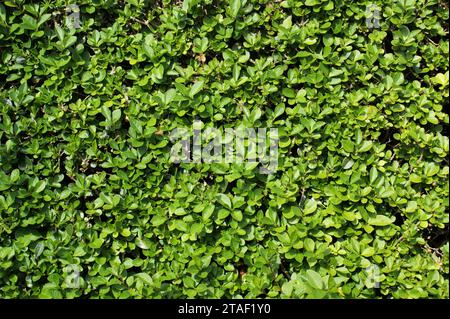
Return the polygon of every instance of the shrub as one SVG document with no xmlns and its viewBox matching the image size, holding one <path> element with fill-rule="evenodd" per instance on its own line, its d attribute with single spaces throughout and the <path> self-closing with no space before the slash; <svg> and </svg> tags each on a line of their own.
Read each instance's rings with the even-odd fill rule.
<svg viewBox="0 0 450 319">
<path fill-rule="evenodd" d="M 448 174 L 448 112 L 449 78 L 448 3 L 440 0 L 358 1 L 326 0 L 286 1 L 260 0 L 198 1 L 138 0 L 116 1 L 80 0 L 69 7 L 66 1 L 11 0 L 0 3 L 0 298 L 79 298 L 214 298 L 448 298 Z M 255 163 L 175 163 L 170 160 L 170 134 L 175 128 L 190 127 L 195 120 L 201 120 L 205 128 L 279 128 L 278 168 L 271 174 L 262 174 Z"/>
</svg>

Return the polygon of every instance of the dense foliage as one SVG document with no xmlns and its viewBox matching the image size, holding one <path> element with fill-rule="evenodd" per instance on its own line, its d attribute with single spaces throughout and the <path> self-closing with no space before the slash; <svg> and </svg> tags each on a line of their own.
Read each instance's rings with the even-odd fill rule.
<svg viewBox="0 0 450 319">
<path fill-rule="evenodd" d="M 30 297 L 53 298 L 183 298 L 244 297 L 273 298 L 448 298 L 449 117 L 448 112 L 449 80 L 448 2 L 441 0 L 356 1 L 338 0 L 253 0 L 205 1 L 134 0 L 120 1 L 80 0 L 75 3 L 79 9 L 79 26 L 66 11 L 69 1 L 8 0 L 0 4 L 0 298 Z M 170 147 L 169 134 L 176 127 L 190 127 L 194 120 L 201 120 L 205 127 L 277 127 L 280 134 L 278 168 L 274 174 L 261 174 L 253 163 L 174 163 L 169 160 Z M 375 22 L 368 17 L 379 8 L 379 19 Z"/>
</svg>

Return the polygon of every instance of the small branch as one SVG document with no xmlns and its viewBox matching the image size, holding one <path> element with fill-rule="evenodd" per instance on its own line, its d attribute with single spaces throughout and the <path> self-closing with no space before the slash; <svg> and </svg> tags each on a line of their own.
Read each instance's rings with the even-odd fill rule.
<svg viewBox="0 0 450 319">
<path fill-rule="evenodd" d="M 130 17 L 132 20 L 148 27 L 149 27 L 149 25 L 148 21 L 143 21 L 136 18 L 132 16 L 133 17 Z"/>
</svg>

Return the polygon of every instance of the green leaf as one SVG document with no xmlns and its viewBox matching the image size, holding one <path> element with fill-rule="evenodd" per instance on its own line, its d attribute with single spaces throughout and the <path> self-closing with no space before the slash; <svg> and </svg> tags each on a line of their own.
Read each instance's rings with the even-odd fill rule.
<svg viewBox="0 0 450 319">
<path fill-rule="evenodd" d="M 100 238 L 97 238 L 89 244 L 89 247 L 96 249 L 102 248 L 101 247 L 103 244 L 104 240 Z"/>
<path fill-rule="evenodd" d="M 445 74 L 441 73 L 436 74 L 435 76 L 431 78 L 432 83 L 435 84 L 439 84 L 443 87 L 448 86 L 449 82 L 449 73 L 448 70 Z"/>
<path fill-rule="evenodd" d="M 113 200 L 111 196 L 109 195 L 105 195 L 104 193 L 100 193 L 100 195 L 99 196 L 102 201 L 107 204 L 112 206 L 113 204 Z"/>
<path fill-rule="evenodd" d="M 230 210 L 224 209 L 220 209 L 218 213 L 218 219 L 220 220 L 224 219 L 230 215 Z"/>
<path fill-rule="evenodd" d="M 239 222 L 242 221 L 243 217 L 243 215 L 241 211 L 239 210 L 233 210 L 235 211 L 231 211 L 231 215 L 233 218 L 234 219 Z"/>
<path fill-rule="evenodd" d="M 189 11 L 192 6 L 193 0 L 183 0 L 182 9 L 185 12 L 189 12 Z"/>
<path fill-rule="evenodd" d="M 382 215 L 376 215 L 376 217 L 373 217 L 369 218 L 368 222 L 370 225 L 379 226 L 385 226 L 393 223 L 395 219 L 396 218 L 390 218 L 386 216 Z"/>
<path fill-rule="evenodd" d="M 377 178 L 378 176 L 378 172 L 376 167 L 374 166 L 373 165 L 370 171 L 370 184 L 373 184 Z"/>
<path fill-rule="evenodd" d="M 245 198 L 241 196 L 235 196 L 234 198 L 233 196 L 232 203 L 232 207 L 237 208 L 238 208 L 246 204 Z"/>
<path fill-rule="evenodd" d="M 219 194 L 217 195 L 218 201 L 222 206 L 223 206 L 229 209 L 232 209 L 232 204 L 230 198 L 225 194 Z"/>
<path fill-rule="evenodd" d="M 112 120 L 111 110 L 105 105 L 103 105 L 101 109 L 101 111 L 107 121 L 110 123 Z"/>
<path fill-rule="evenodd" d="M 180 207 L 176 208 L 172 213 L 175 215 L 180 216 L 186 215 L 188 213 L 184 208 Z"/>
<path fill-rule="evenodd" d="M 439 170 L 439 166 L 434 163 L 430 162 L 427 162 L 424 166 L 424 172 L 426 176 L 430 177 L 438 173 L 440 169 Z"/>
<path fill-rule="evenodd" d="M 142 273 L 137 273 L 135 276 L 144 282 L 145 284 L 149 285 L 153 285 L 153 280 L 151 276 L 149 274 L 141 272 Z"/>
<path fill-rule="evenodd" d="M 372 148 L 373 144 L 373 142 L 371 141 L 363 141 L 363 142 L 359 148 L 358 151 L 360 152 L 364 152 L 368 151 Z"/>
<path fill-rule="evenodd" d="M 151 243 L 148 239 L 144 238 L 136 238 L 136 240 L 135 242 L 138 247 L 144 250 L 150 249 L 152 246 L 151 247 Z"/>
<path fill-rule="evenodd" d="M 374 255 L 375 253 L 375 251 L 373 247 L 368 247 L 364 249 L 363 249 L 361 253 L 362 256 L 366 257 L 370 257 Z"/>
<path fill-rule="evenodd" d="M 121 235 L 125 237 L 129 237 L 131 234 L 131 232 L 129 228 L 124 228 L 123 230 L 122 228 Z"/>
<path fill-rule="evenodd" d="M 20 175 L 20 171 L 18 169 L 14 169 L 11 173 L 10 178 L 10 182 L 13 183 L 14 183 L 19 179 Z"/>
<path fill-rule="evenodd" d="M 204 85 L 204 81 L 202 80 L 198 80 L 200 81 L 195 82 L 191 88 L 189 92 L 189 96 L 192 98 L 199 92 L 201 91 Z"/>
<path fill-rule="evenodd" d="M 35 253 L 34 255 L 36 260 L 43 252 L 45 247 L 43 243 L 41 242 L 40 242 L 36 244 L 35 249 Z"/>
<path fill-rule="evenodd" d="M 315 246 L 315 245 L 314 241 L 310 238 L 306 238 L 304 241 L 304 246 L 306 250 L 310 252 L 314 252 Z"/>
<path fill-rule="evenodd" d="M 344 211 L 343 214 L 342 214 L 345 219 L 349 221 L 354 221 L 356 218 L 357 217 L 355 213 L 353 212 L 348 211 Z"/>
<path fill-rule="evenodd" d="M 65 37 L 65 33 L 63 29 L 58 25 L 56 25 L 55 28 L 56 32 L 58 37 L 61 42 L 63 41 Z"/>
<path fill-rule="evenodd" d="M 350 153 L 354 151 L 354 143 L 351 141 L 347 140 L 343 140 L 342 142 L 343 148 L 345 151 Z"/>
<path fill-rule="evenodd" d="M 287 16 L 289 17 L 285 18 L 282 24 L 283 27 L 287 29 L 290 29 L 292 26 L 292 16 Z"/>
<path fill-rule="evenodd" d="M 155 215 L 151 220 L 151 222 L 154 227 L 157 227 L 163 224 L 164 224 L 167 219 L 167 217 L 159 215 Z"/>
<path fill-rule="evenodd" d="M 74 257 L 81 257 L 86 255 L 86 253 L 85 249 L 81 246 L 77 246 L 73 254 Z"/>
<path fill-rule="evenodd" d="M 206 51 L 207 50 L 209 41 L 208 38 L 204 37 L 202 38 L 198 38 L 194 39 L 194 52 L 198 53 L 202 53 Z"/>
<path fill-rule="evenodd" d="M 6 18 L 7 16 L 6 14 L 6 10 L 4 6 L 2 5 L 4 4 L 0 4 L 0 21 L 5 22 L 6 22 Z"/>
<path fill-rule="evenodd" d="M 312 6 L 316 5 L 320 3 L 319 0 L 306 0 L 305 3 L 306 6 Z"/>
<path fill-rule="evenodd" d="M 294 287 L 294 283 L 290 281 L 288 281 L 283 284 L 281 288 L 282 292 L 286 297 L 290 297 L 292 294 Z"/>
<path fill-rule="evenodd" d="M 285 96 L 289 98 L 295 98 L 296 96 L 296 94 L 294 90 L 290 88 L 283 88 L 282 93 Z"/>
<path fill-rule="evenodd" d="M 215 209 L 215 205 L 213 204 L 209 204 L 203 211 L 202 217 L 204 221 L 205 221 L 209 220 L 213 213 Z"/>
<path fill-rule="evenodd" d="M 241 7 L 241 0 L 229 0 L 229 4 L 231 16 L 233 17 L 237 17 L 238 14 Z"/>
<path fill-rule="evenodd" d="M 410 213 L 415 212 L 417 209 L 417 202 L 415 201 L 408 201 L 407 206 L 405 209 L 405 212 Z"/>
<path fill-rule="evenodd" d="M 306 278 L 308 283 L 312 288 L 321 290 L 324 288 L 324 284 L 322 278 L 319 273 L 316 272 L 312 270 L 307 270 L 306 273 Z"/>
<path fill-rule="evenodd" d="M 343 169 L 345 170 L 349 169 L 353 166 L 355 162 L 354 163 L 353 159 L 349 158 L 345 158 L 343 161 Z"/>
<path fill-rule="evenodd" d="M 317 202 L 313 199 L 308 199 L 307 201 L 306 199 L 305 205 L 303 210 L 303 214 L 306 215 L 310 214 L 316 211 L 317 207 Z"/>
<path fill-rule="evenodd" d="M 119 109 L 112 111 L 112 123 L 115 123 L 120 120 L 121 116 L 121 110 Z"/>
<path fill-rule="evenodd" d="M 34 18 L 28 15 L 26 15 L 22 17 L 22 25 L 21 25 L 23 29 L 30 30 L 35 30 L 37 27 L 37 20 Z"/>
<path fill-rule="evenodd" d="M 284 104 L 278 104 L 276 108 L 275 109 L 273 116 L 274 119 L 280 116 L 285 112 L 285 108 Z"/>
<path fill-rule="evenodd" d="M 45 180 L 41 180 L 36 184 L 34 192 L 36 194 L 41 192 L 45 189 L 47 184 Z"/>
</svg>

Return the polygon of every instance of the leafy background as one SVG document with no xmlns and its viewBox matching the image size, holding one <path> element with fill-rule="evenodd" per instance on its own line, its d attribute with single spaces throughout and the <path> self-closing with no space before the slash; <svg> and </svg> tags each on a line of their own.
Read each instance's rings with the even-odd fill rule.
<svg viewBox="0 0 450 319">
<path fill-rule="evenodd" d="M 135 0 L 121 1 L 79 0 L 80 28 L 68 26 L 65 9 L 71 2 L 11 0 L 0 2 L 0 298 L 187 298 L 243 298 L 448 298 L 448 194 L 448 122 L 449 68 L 448 3 L 440 0 L 363 1 L 294 0 L 166 1 Z M 280 137 L 278 171 L 271 175 L 261 175 L 255 165 L 171 163 L 169 134 L 175 127 L 190 127 L 195 119 L 203 121 L 205 127 L 279 127 Z M 366 26 L 366 7 L 374 5 L 380 8 L 379 29 Z M 72 274 L 79 273 L 78 289 L 73 287 Z"/>
</svg>

